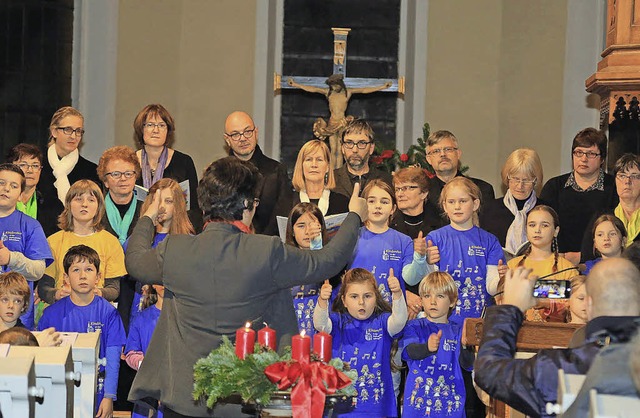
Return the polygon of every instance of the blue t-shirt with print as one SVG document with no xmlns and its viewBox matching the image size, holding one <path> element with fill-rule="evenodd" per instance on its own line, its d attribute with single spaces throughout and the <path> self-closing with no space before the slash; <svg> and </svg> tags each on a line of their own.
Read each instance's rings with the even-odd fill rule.
<svg viewBox="0 0 640 418">
<path fill-rule="evenodd" d="M 502 248 L 497 238 L 490 233 L 476 226 L 464 231 L 457 230 L 448 225 L 429 233 L 426 238 L 427 242 L 431 240 L 438 248 L 441 260 L 437 263 L 439 270 L 448 272 L 453 278 L 458 288 L 458 299 L 457 306 L 448 321 L 462 324 L 465 318 L 476 318 L 480 317 L 485 306 L 489 306 L 491 299 L 486 287 L 487 266 L 492 265 L 497 266 L 499 260 L 505 261 Z"/>
</svg>

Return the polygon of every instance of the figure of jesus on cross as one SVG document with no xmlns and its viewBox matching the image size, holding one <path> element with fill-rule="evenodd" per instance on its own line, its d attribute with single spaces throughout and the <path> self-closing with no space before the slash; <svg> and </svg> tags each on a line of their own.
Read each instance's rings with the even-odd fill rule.
<svg viewBox="0 0 640 418">
<path fill-rule="evenodd" d="M 274 87 L 276 91 L 282 88 L 297 88 L 307 92 L 323 94 L 327 99 L 329 105 L 330 117 L 328 122 L 322 118 L 318 118 L 313 125 L 313 133 L 316 138 L 324 140 L 328 139 L 331 151 L 333 169 L 341 167 L 343 162 L 340 143 L 342 131 L 353 117 L 345 115 L 350 98 L 354 94 L 366 94 L 380 91 L 404 93 L 404 78 L 395 79 L 345 78 L 346 68 L 346 42 L 349 28 L 332 28 L 334 35 L 334 73 L 325 80 L 319 77 L 311 77 L 285 76 L 286 83 L 281 75 L 275 74 Z M 345 83 L 350 84 L 349 89 Z"/>
<path fill-rule="evenodd" d="M 391 87 L 393 83 L 390 81 L 378 86 L 347 89 L 343 79 L 343 74 L 333 74 L 326 80 L 327 88 L 324 88 L 300 84 L 296 82 L 291 78 L 288 79 L 288 84 L 293 87 L 298 88 L 311 93 L 319 93 L 325 95 L 328 101 L 330 116 L 328 124 L 323 118 L 318 118 L 313 125 L 313 132 L 315 137 L 322 139 L 328 138 L 332 155 L 334 159 L 335 168 L 339 168 L 342 164 L 342 158 L 340 150 L 340 138 L 342 131 L 354 116 L 346 116 L 346 110 L 352 94 L 364 94 L 376 92 Z"/>
</svg>

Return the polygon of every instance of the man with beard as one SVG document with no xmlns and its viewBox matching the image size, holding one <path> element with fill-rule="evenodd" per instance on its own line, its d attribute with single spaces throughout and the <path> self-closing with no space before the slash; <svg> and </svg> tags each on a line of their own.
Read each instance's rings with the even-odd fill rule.
<svg viewBox="0 0 640 418">
<path fill-rule="evenodd" d="M 368 181 L 379 178 L 392 186 L 392 179 L 390 174 L 384 171 L 369 166 L 369 159 L 375 148 L 374 139 L 374 133 L 370 125 L 363 119 L 353 119 L 346 126 L 342 134 L 341 145 L 341 150 L 346 164 L 339 168 L 334 170 L 336 185 L 333 191 L 344 195 L 350 197 L 353 191 L 354 184 L 359 182 L 363 191 Z"/>
<path fill-rule="evenodd" d="M 426 159 L 433 168 L 436 175 L 429 183 L 429 187 L 428 200 L 436 207 L 440 207 L 439 201 L 441 192 L 444 185 L 457 176 L 462 176 L 460 169 L 460 157 L 462 152 L 459 148 L 457 139 L 450 131 L 440 130 L 430 134 L 427 143 L 427 154 Z M 478 186 L 481 192 L 481 203 L 489 202 L 495 199 L 495 195 L 493 187 L 488 183 L 480 179 L 468 177 Z"/>
</svg>

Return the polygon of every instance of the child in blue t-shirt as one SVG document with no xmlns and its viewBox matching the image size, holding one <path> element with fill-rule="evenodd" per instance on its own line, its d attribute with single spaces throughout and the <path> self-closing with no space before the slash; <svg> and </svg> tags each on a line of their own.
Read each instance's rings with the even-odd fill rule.
<svg viewBox="0 0 640 418">
<path fill-rule="evenodd" d="M 113 306 L 103 298 L 96 295 L 96 287 L 100 277 L 100 258 L 96 251 L 85 245 L 78 245 L 70 248 L 63 258 L 64 280 L 70 287 L 70 295 L 56 302 L 45 309 L 38 325 L 39 330 L 52 326 L 58 331 L 65 332 L 93 332 L 101 329 L 99 358 L 106 358 L 107 364 L 99 368 L 98 389 L 96 400 L 96 417 L 101 418 L 111 417 L 113 412 L 113 402 L 116 397 L 120 360 L 120 354 L 126 341 L 123 325 L 119 314 Z"/>
<path fill-rule="evenodd" d="M 382 298 L 373 275 L 365 269 L 357 268 L 345 272 L 339 294 L 333 304 L 333 311 L 329 315 L 328 304 L 333 289 L 328 280 L 323 284 L 314 314 L 314 325 L 317 330 L 324 330 L 333 336 L 333 356 L 342 359 L 358 372 L 358 379 L 353 384 L 358 393 L 355 409 L 339 416 L 397 417 L 396 400 L 392 383 L 390 353 L 393 339 L 403 328 L 407 319 L 407 309 L 400 283 L 390 269 L 386 283 L 392 295 L 393 303 L 392 307 Z"/>
<path fill-rule="evenodd" d="M 14 271 L 23 275 L 28 282 L 30 294 L 26 309 L 20 318 L 24 326 L 30 330 L 34 330 L 33 299 L 34 281 L 39 280 L 44 273 L 45 267 L 53 262 L 53 257 L 42 228 L 39 222 L 16 209 L 17 203 L 26 183 L 25 175 L 17 165 L 8 163 L 0 164 L 0 272 Z"/>
<path fill-rule="evenodd" d="M 133 370 L 138 370 L 143 360 L 161 312 L 164 298 L 164 286 L 160 285 L 146 285 L 143 287 L 142 310 L 135 318 L 130 327 L 125 348 L 126 362 Z"/>
<path fill-rule="evenodd" d="M 369 270 L 374 276 L 383 299 L 390 304 L 392 303 L 391 293 L 387 283 L 387 272 L 392 268 L 397 275 L 404 294 L 405 282 L 412 285 L 418 283 L 427 272 L 426 255 L 426 245 L 421 233 L 417 239 L 412 241 L 410 237 L 389 227 L 389 222 L 396 208 L 395 194 L 391 186 L 379 179 L 374 179 L 367 183 L 363 191 L 363 197 L 367 200 L 368 208 L 368 218 L 361 230 L 351 263 L 349 268 L 363 268 Z M 335 297 L 339 288 L 335 288 L 333 296 Z"/>
<path fill-rule="evenodd" d="M 490 233 L 478 227 L 478 211 L 480 207 L 480 189 L 466 177 L 460 176 L 454 178 L 444 186 L 440 196 L 440 204 L 450 221 L 449 225 L 433 231 L 426 236 L 428 264 L 437 264 L 438 270 L 448 272 L 453 278 L 458 288 L 458 301 L 450 320 L 461 325 L 466 317 L 479 318 L 485 306 L 489 305 L 491 296 L 496 293 L 499 280 L 498 264 L 506 267 L 502 248 L 497 238 Z"/>
<path fill-rule="evenodd" d="M 403 417 L 465 417 L 465 385 L 459 360 L 461 351 L 462 326 L 449 322 L 448 318 L 454 310 L 458 297 L 458 290 L 452 277 L 447 272 L 432 272 L 421 281 L 419 288 L 422 306 L 426 317 L 409 321 L 403 333 L 400 343 L 403 359 L 407 362 L 408 372 L 404 390 Z"/>
<path fill-rule="evenodd" d="M 286 243 L 301 249 L 317 250 L 322 248 L 326 238 L 326 228 L 323 215 L 319 208 L 315 204 L 302 202 L 296 205 L 290 212 L 287 224 L 286 235 Z M 313 326 L 313 314 L 318 298 L 321 283 L 316 284 L 295 286 L 291 288 L 294 308 L 298 323 L 298 328 L 300 332 L 305 331 L 306 335 L 312 337 L 315 333 L 315 329 Z"/>
</svg>

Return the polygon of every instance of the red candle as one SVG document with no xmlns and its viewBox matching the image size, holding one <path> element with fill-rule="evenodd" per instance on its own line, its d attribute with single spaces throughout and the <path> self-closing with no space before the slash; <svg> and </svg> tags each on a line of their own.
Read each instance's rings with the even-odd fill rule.
<svg viewBox="0 0 640 418">
<path fill-rule="evenodd" d="M 303 330 L 300 335 L 292 336 L 292 360 L 300 362 L 310 362 L 310 357 L 311 339 L 305 335 L 304 330 Z"/>
<path fill-rule="evenodd" d="M 264 323 L 265 327 L 258 331 L 257 335 L 259 344 L 263 346 L 267 347 L 274 351 L 276 350 L 276 331 L 269 327 L 267 323 Z"/>
<path fill-rule="evenodd" d="M 322 361 L 326 363 L 330 361 L 332 357 L 332 335 L 322 332 L 314 334 L 313 345 L 313 351 L 320 359 Z"/>
<path fill-rule="evenodd" d="M 244 360 L 247 355 L 254 352 L 255 336 L 255 331 L 251 329 L 251 325 L 248 321 L 243 328 L 239 328 L 236 332 L 236 338 L 235 353 L 239 359 Z"/>
</svg>

